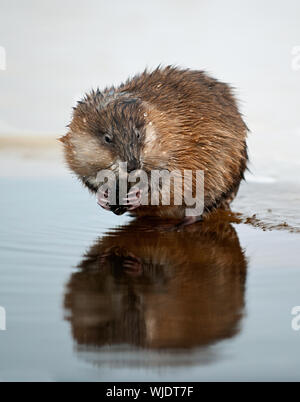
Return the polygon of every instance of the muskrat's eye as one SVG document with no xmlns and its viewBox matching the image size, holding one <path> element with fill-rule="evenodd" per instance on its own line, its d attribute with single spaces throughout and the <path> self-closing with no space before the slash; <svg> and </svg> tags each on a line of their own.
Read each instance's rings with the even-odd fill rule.
<svg viewBox="0 0 300 402">
<path fill-rule="evenodd" d="M 112 141 L 111 137 L 109 135 L 105 135 L 104 137 L 104 141 L 107 143 L 111 143 Z"/>
<path fill-rule="evenodd" d="M 135 134 L 137 139 L 139 139 L 141 137 L 141 133 L 139 128 L 137 127 L 134 128 L 134 132 Z"/>
</svg>

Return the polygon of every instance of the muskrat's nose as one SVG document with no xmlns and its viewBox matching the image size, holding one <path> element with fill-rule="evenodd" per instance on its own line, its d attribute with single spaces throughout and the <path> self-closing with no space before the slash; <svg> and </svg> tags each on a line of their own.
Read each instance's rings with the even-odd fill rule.
<svg viewBox="0 0 300 402">
<path fill-rule="evenodd" d="M 135 170 L 139 169 L 139 164 L 137 160 L 138 159 L 132 159 L 127 162 L 127 172 L 129 173 Z"/>
</svg>

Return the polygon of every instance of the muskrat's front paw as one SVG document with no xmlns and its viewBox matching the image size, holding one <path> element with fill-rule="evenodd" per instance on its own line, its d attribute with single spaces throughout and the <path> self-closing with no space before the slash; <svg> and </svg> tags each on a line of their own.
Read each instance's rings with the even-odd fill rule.
<svg viewBox="0 0 300 402">
<path fill-rule="evenodd" d="M 122 266 L 124 268 L 124 272 L 127 274 L 135 276 L 140 276 L 142 273 L 142 260 L 138 257 L 136 257 L 133 253 L 129 253 L 124 260 Z"/>
<path fill-rule="evenodd" d="M 120 205 L 119 203 L 115 204 L 109 204 L 108 190 L 104 191 L 100 188 L 97 193 L 97 202 L 101 207 L 118 215 L 120 215 L 127 211 L 131 211 L 137 208 L 141 205 L 142 197 L 142 189 L 137 190 L 133 190 L 129 192 L 125 198 L 123 198 L 123 201 Z"/>
<path fill-rule="evenodd" d="M 135 190 L 131 191 L 128 193 L 126 198 L 124 198 L 124 202 L 126 202 L 129 211 L 133 210 L 137 208 L 141 205 L 142 197 L 142 191 L 144 190 L 138 189 L 140 190 Z"/>
<path fill-rule="evenodd" d="M 108 202 L 108 195 L 107 191 L 105 192 L 101 190 L 98 190 L 97 197 L 97 201 L 98 205 L 99 205 L 106 210 L 111 210 L 111 209 Z"/>
</svg>

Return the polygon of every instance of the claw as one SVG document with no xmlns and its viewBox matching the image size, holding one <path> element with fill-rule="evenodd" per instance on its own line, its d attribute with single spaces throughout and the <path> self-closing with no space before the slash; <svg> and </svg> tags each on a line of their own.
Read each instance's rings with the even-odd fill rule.
<svg viewBox="0 0 300 402">
<path fill-rule="evenodd" d="M 100 206 L 104 209 L 110 211 L 110 208 L 106 202 L 105 204 L 98 201 L 98 205 Z"/>
</svg>

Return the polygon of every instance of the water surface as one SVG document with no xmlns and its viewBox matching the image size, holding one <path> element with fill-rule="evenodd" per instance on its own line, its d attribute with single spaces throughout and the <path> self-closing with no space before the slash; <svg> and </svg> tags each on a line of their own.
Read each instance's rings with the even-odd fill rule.
<svg viewBox="0 0 300 402">
<path fill-rule="evenodd" d="M 0 276 L 0 305 L 6 308 L 8 330 L 0 332 L 0 380 L 75 380 L 110 381 L 187 380 L 300 380 L 300 331 L 291 330 L 291 307 L 300 305 L 299 222 L 299 189 L 292 184 L 248 183 L 243 186 L 233 209 L 251 217 L 256 212 L 256 221 L 238 224 L 237 219 L 217 218 L 188 227 L 179 232 L 159 229 L 160 223 L 152 220 L 133 221 L 129 216 L 117 217 L 100 209 L 93 198 L 71 178 L 1 178 L 1 221 L 0 244 L 1 261 Z"/>
</svg>

